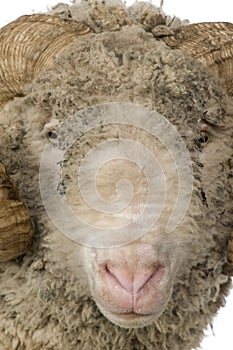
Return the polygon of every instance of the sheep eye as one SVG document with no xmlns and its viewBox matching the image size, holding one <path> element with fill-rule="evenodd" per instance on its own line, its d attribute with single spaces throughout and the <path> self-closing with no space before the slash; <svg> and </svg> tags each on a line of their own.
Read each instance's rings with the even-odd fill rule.
<svg viewBox="0 0 233 350">
<path fill-rule="evenodd" d="M 56 140 L 57 138 L 57 133 L 53 131 L 49 131 L 48 134 L 48 138 L 51 140 Z"/>
<path fill-rule="evenodd" d="M 207 143 L 209 138 L 209 134 L 212 129 L 211 125 L 204 119 L 199 119 L 198 122 L 200 134 L 201 137 L 197 140 L 198 144 L 203 146 L 203 145 Z"/>
<path fill-rule="evenodd" d="M 47 136 L 50 142 L 54 144 L 57 144 L 58 142 L 58 134 L 54 131 L 51 130 L 47 132 Z"/>
<path fill-rule="evenodd" d="M 202 144 L 206 144 L 207 143 L 209 138 L 208 137 L 207 135 L 202 135 L 199 139 L 198 141 Z"/>
<path fill-rule="evenodd" d="M 196 139 L 195 138 L 195 143 L 196 143 L 198 147 L 202 147 L 205 146 L 209 139 L 209 136 L 207 132 L 201 132 L 200 135 L 200 137 Z"/>
</svg>

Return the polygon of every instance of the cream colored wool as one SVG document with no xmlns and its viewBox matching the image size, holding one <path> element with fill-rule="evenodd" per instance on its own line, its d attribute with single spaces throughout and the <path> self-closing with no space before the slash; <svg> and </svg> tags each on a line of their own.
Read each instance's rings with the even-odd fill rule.
<svg viewBox="0 0 233 350">
<path fill-rule="evenodd" d="M 232 229 L 232 212 L 230 178 L 232 167 L 231 151 L 232 147 L 232 108 L 231 101 L 219 82 L 202 65 L 179 51 L 173 51 L 158 41 L 139 24 L 132 23 L 125 11 L 125 19 L 121 21 L 123 8 L 117 5 L 110 11 L 108 5 L 97 4 L 90 7 L 86 21 L 99 28 L 99 34 L 91 34 L 81 38 L 67 51 L 57 58 L 53 68 L 43 73 L 31 84 L 25 87 L 25 97 L 17 98 L 5 106 L 0 115 L 0 126 L 5 132 L 0 141 L 0 157 L 17 184 L 29 208 L 35 227 L 34 247 L 24 256 L 0 265 L 0 350 L 75 350 L 79 349 L 140 350 L 144 349 L 163 350 L 190 350 L 199 346 L 204 330 L 211 321 L 219 308 L 223 305 L 230 286 L 230 270 L 226 258 L 227 242 Z M 47 139 L 44 132 L 44 126 L 52 117 L 61 120 L 81 109 L 101 103 L 118 101 L 135 103 L 157 110 L 175 125 L 184 139 L 192 157 L 195 179 L 192 203 L 187 214 L 190 225 L 190 232 L 180 232 L 181 236 L 193 236 L 193 245 L 189 246 L 188 257 L 185 264 L 181 267 L 176 279 L 173 294 L 166 310 L 154 324 L 140 329 L 124 329 L 114 325 L 101 315 L 89 293 L 81 260 L 78 255 L 79 247 L 60 235 L 47 216 L 40 197 L 38 180 L 40 156 Z M 221 137 L 212 134 L 205 152 L 195 140 L 199 139 L 198 120 L 204 116 Z M 102 14 L 111 13 L 108 23 L 101 22 L 93 15 L 98 8 Z M 214 174 L 210 173 L 213 156 L 219 158 L 219 165 Z"/>
</svg>

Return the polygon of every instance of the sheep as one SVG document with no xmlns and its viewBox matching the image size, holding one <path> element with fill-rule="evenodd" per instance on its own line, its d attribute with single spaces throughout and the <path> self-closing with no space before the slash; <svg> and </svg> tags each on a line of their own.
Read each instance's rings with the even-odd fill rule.
<svg viewBox="0 0 233 350">
<path fill-rule="evenodd" d="M 178 29 L 168 25 L 165 14 L 150 5 L 142 8 L 142 13 L 134 8 L 128 9 L 118 2 L 83 2 L 56 11 L 56 7 L 49 15 L 24 16 L 1 30 L 1 66 L 0 161 L 0 196 L 4 201 L 0 208 L 0 217 L 4 222 L 0 229 L 1 289 L 0 345 L 2 349 L 116 349 L 171 349 L 188 350 L 199 347 L 205 329 L 223 303 L 231 285 L 232 265 L 232 110 L 231 58 L 230 54 L 232 25 L 221 23 L 189 25 L 180 22 Z M 87 195 L 92 195 L 90 174 L 98 169 L 96 176 L 96 187 L 109 208 L 114 207 L 116 196 L 115 185 L 123 176 L 135 186 L 131 205 L 125 206 L 125 200 L 115 216 L 97 215 L 95 206 L 89 208 L 81 196 L 82 187 L 77 189 L 77 169 L 83 164 L 87 167 L 80 174 L 87 183 Z M 50 186 L 53 190 L 54 182 L 57 196 L 72 208 L 74 214 L 89 221 L 89 227 L 104 228 L 106 233 L 98 239 L 75 228 L 74 233 L 60 232 L 58 225 L 63 224 L 65 218 L 55 214 L 56 224 L 53 220 Z M 152 190 L 150 178 L 158 185 L 155 192 L 166 204 L 154 226 L 139 235 L 123 230 L 136 216 Z M 179 190 L 176 163 L 184 160 L 185 175 L 192 176 L 193 182 L 188 184 L 183 195 L 188 204 L 177 226 L 169 233 L 165 228 Z M 108 144 L 107 155 L 112 161 L 99 168 L 98 157 L 88 160 L 92 150 L 104 144 Z M 160 166 L 166 179 L 167 192 L 164 198 L 162 177 L 152 175 Z M 116 222 L 122 229 L 124 235 L 106 235 Z M 161 201 L 151 200 L 152 212 L 159 212 Z M 168 150 L 176 149 L 175 138 L 180 156 L 174 160 Z M 127 140 L 127 145 L 114 156 L 117 144 L 124 145 L 121 140 Z M 16 235 L 13 255 L 8 243 Z M 50 166 L 54 162 L 60 172 L 54 175 Z M 213 51 L 215 42 L 221 43 L 220 53 Z M 154 121 L 162 135 L 153 135 Z M 139 144 L 143 144 L 148 151 L 142 155 Z M 16 208 L 15 214 L 6 210 L 7 205 Z M 185 166 L 186 161 L 192 163 L 192 173 Z M 18 241 L 25 243 L 25 250 L 19 249 Z M 27 248 L 34 229 L 31 249 Z M 184 159 L 183 142 L 188 152 Z M 149 162 L 152 156 L 158 161 L 153 164 Z M 225 52 L 225 65 L 220 59 Z M 137 124 L 141 116 L 144 125 Z M 60 161 L 60 150 L 65 158 Z"/>
</svg>

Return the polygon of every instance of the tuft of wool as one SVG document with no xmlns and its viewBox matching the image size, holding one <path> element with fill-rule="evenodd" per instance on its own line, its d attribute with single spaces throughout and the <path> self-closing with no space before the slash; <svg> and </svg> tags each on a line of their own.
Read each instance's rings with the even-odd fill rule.
<svg viewBox="0 0 233 350">
<path fill-rule="evenodd" d="M 56 15 L 62 18 L 85 22 L 93 31 L 97 33 L 105 31 L 118 31 L 122 26 L 134 23 L 142 26 L 145 30 L 150 32 L 155 31 L 170 30 L 171 34 L 173 29 L 177 29 L 181 26 L 188 24 L 188 20 L 182 20 L 175 16 L 173 17 L 166 15 L 161 8 L 158 7 L 149 2 L 139 1 L 128 7 L 120 0 L 97 0 L 93 1 L 85 0 L 76 0 L 78 1 L 73 1 L 71 7 L 68 4 L 60 3 L 50 9 L 48 13 L 52 15 Z"/>
<path fill-rule="evenodd" d="M 227 187 L 232 169 L 228 156 L 232 141 L 231 127 L 233 111 L 232 103 L 220 83 L 198 62 L 178 51 L 173 51 L 164 44 L 156 41 L 152 33 L 137 20 L 139 14 L 129 16 L 130 11 L 116 1 L 108 3 L 86 1 L 72 6 L 58 5 L 51 13 L 58 13 L 62 16 L 85 20 L 97 33 L 80 38 L 56 60 L 53 68 L 44 72 L 25 88 L 25 96 L 8 103 L 0 113 L 0 126 L 4 133 L 0 140 L 0 158 L 6 165 L 10 174 L 17 184 L 29 208 L 36 230 L 32 249 L 25 256 L 0 265 L 0 304 L 1 308 L 0 327 L 0 348 L 6 350 L 75 350 L 104 349 L 118 350 L 122 349 L 141 350 L 151 349 L 158 350 L 190 350 L 198 347 L 203 336 L 203 331 L 212 320 L 218 309 L 223 305 L 231 284 L 231 272 L 226 257 L 227 241 L 231 231 L 231 189 Z M 44 209 L 39 190 L 39 167 L 41 154 L 47 141 L 43 126 L 52 119 L 63 121 L 68 116 L 84 108 L 98 104 L 118 101 L 139 104 L 151 109 L 155 109 L 171 121 L 177 128 L 184 139 L 193 161 L 195 181 L 192 202 L 188 213 L 190 221 L 190 235 L 198 238 L 189 253 L 186 265 L 182 266 L 176 280 L 173 294 L 166 310 L 154 324 L 140 329 L 124 329 L 110 323 L 98 310 L 88 291 L 85 274 L 78 252 L 79 246 L 67 241 L 51 223 Z M 201 150 L 196 141 L 198 137 L 198 121 L 203 115 L 225 137 L 219 139 L 210 153 L 222 158 L 216 178 L 212 179 Z M 208 209 L 200 190 L 206 191 L 209 199 Z M 66 251 L 62 249 L 65 241 Z M 138 13 L 135 9 L 130 13 Z"/>
</svg>

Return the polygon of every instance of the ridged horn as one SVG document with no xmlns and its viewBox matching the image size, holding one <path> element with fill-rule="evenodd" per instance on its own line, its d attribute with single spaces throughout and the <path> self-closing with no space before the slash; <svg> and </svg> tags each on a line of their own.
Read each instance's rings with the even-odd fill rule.
<svg viewBox="0 0 233 350">
<path fill-rule="evenodd" d="M 215 22 L 217 23 L 201 23 L 193 24 L 181 27 L 175 30 L 173 35 L 169 34 L 169 36 L 161 36 L 160 40 L 163 40 L 167 45 L 173 49 L 178 49 L 189 54 L 194 57 L 199 59 L 214 72 L 214 74 L 224 81 L 229 95 L 233 95 L 233 23 Z"/>
<path fill-rule="evenodd" d="M 79 36 L 90 33 L 91 29 L 84 24 L 72 20 L 62 19 L 58 17 L 41 14 L 23 16 L 7 25 L 0 30 L 0 108 L 8 101 L 15 96 L 22 96 L 23 92 L 23 87 L 26 83 L 30 82 L 44 69 L 51 66 L 53 61 L 54 57 L 64 50 L 67 46 L 73 43 Z"/>
<path fill-rule="evenodd" d="M 33 230 L 28 211 L 26 206 L 20 196 L 16 187 L 16 186 L 7 173 L 4 165 L 0 161 L 0 262 L 6 261 L 14 258 L 19 256 L 23 254 L 30 248 L 32 241 Z"/>
</svg>

